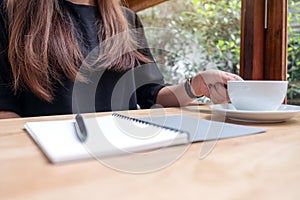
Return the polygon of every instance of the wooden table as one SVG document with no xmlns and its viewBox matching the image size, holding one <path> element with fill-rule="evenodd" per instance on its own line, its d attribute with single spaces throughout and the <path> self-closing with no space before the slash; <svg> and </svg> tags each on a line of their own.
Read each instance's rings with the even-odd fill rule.
<svg viewBox="0 0 300 200">
<path fill-rule="evenodd" d="M 74 116 L 58 116 L 4 120 L 0 120 L 0 199 L 7 199 L 50 200 L 59 199 L 138 199 L 226 199 L 230 200 L 251 199 L 300 199 L 300 117 L 299 115 L 286 122 L 273 124 L 247 124 L 267 128 L 266 133 L 218 141 L 212 152 L 204 159 L 199 159 L 199 153 L 203 143 L 196 143 L 191 145 L 188 150 L 180 159 L 170 166 L 154 173 L 137 175 L 119 172 L 109 168 L 92 159 L 83 161 L 58 165 L 51 164 L 23 128 L 25 122 L 58 119 L 69 119 Z M 210 109 L 206 106 L 181 108 L 170 108 L 156 111 L 163 111 L 168 114 L 175 114 L 182 113 L 186 115 L 196 116 L 207 119 L 211 119 Z M 130 111 L 133 116 L 145 116 L 150 112 L 146 110 Z"/>
</svg>

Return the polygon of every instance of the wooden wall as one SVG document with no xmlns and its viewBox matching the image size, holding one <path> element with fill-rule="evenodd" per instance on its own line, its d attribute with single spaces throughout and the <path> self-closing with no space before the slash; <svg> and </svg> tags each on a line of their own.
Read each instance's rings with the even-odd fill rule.
<svg viewBox="0 0 300 200">
<path fill-rule="evenodd" d="M 136 12 L 150 7 L 154 6 L 163 2 L 168 1 L 166 0 L 124 0 L 125 4 L 126 5 Z"/>
</svg>

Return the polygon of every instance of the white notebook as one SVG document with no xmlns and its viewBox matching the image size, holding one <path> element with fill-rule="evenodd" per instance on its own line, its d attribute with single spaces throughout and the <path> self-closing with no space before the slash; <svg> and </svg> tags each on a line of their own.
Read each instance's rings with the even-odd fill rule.
<svg viewBox="0 0 300 200">
<path fill-rule="evenodd" d="M 107 116 L 94 118 L 85 118 L 86 126 L 88 130 L 88 137 L 86 143 L 81 143 L 77 138 L 73 120 L 48 121 L 38 122 L 29 122 L 25 124 L 25 128 L 51 162 L 56 163 L 71 161 L 82 159 L 90 158 L 94 156 L 101 157 L 129 154 L 163 148 L 176 145 L 185 144 L 202 141 L 223 139 L 265 132 L 266 129 L 205 120 L 178 115 L 162 117 L 142 118 L 136 119 L 117 114 Z"/>
<path fill-rule="evenodd" d="M 88 158 L 93 156 L 100 157 L 129 154 L 163 148 L 180 144 L 184 144 L 188 143 L 188 134 L 183 131 L 157 125 L 117 114 L 94 118 L 84 118 L 88 132 L 87 142 L 81 143 L 77 137 L 74 125 L 74 120 L 47 121 L 39 122 L 28 122 L 25 124 L 25 128 L 51 162 L 54 163 L 64 162 Z"/>
</svg>

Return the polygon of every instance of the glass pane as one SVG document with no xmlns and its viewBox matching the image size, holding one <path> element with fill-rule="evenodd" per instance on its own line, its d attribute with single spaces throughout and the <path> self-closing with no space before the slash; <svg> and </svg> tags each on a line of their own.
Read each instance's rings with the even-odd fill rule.
<svg viewBox="0 0 300 200">
<path fill-rule="evenodd" d="M 288 97 L 288 103 L 291 104 L 300 105 L 300 0 L 289 0 L 289 4 L 288 25 L 288 78 L 289 82 Z"/>
<path fill-rule="evenodd" d="M 151 47 L 160 47 L 158 48 L 153 48 L 152 52 L 157 62 L 158 62 L 167 82 L 172 84 L 181 81 L 187 76 L 191 76 L 203 70 L 210 68 L 215 68 L 239 74 L 240 52 L 240 24 L 241 0 L 209 0 L 205 1 L 201 0 L 171 0 L 138 13 L 141 18 L 146 29 L 146 33 Z M 153 30 L 155 26 L 163 29 Z"/>
</svg>

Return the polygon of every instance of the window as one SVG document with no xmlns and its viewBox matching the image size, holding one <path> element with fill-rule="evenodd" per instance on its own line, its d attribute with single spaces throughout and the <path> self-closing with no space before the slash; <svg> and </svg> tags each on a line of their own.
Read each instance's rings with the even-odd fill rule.
<svg viewBox="0 0 300 200">
<path fill-rule="evenodd" d="M 240 52 L 240 26 L 241 0 L 223 0 L 213 1 L 191 0 L 172 0 L 142 11 L 138 13 L 144 24 L 149 42 L 151 46 L 160 48 L 152 49 L 155 59 L 159 64 L 167 82 L 170 83 L 176 83 L 184 78 L 195 74 L 207 68 L 216 68 L 239 74 Z M 155 27 L 161 27 L 155 31 Z"/>
</svg>

